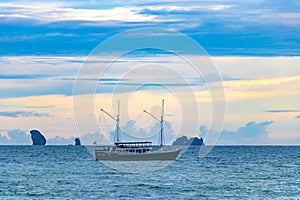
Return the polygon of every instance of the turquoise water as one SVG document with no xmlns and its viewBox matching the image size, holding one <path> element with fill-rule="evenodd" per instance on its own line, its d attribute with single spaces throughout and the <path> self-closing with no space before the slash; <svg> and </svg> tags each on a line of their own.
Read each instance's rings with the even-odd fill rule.
<svg viewBox="0 0 300 200">
<path fill-rule="evenodd" d="M 166 199 L 300 199 L 300 146 L 217 146 L 206 158 L 199 158 L 191 156 L 187 156 L 172 163 L 167 167 L 157 171 L 145 173 L 134 174 L 117 171 L 105 166 L 93 158 L 84 147 L 68 146 L 0 146 L 0 199 L 130 199 L 157 199 L 161 198 Z"/>
</svg>

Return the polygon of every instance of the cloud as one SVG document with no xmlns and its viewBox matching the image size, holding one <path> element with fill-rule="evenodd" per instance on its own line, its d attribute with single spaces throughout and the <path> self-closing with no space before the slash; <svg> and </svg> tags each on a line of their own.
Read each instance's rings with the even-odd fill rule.
<svg viewBox="0 0 300 200">
<path fill-rule="evenodd" d="M 88 86 L 94 82 L 99 82 L 101 86 L 97 87 L 97 93 L 111 93 L 116 85 L 123 86 L 122 90 L 128 89 L 131 90 L 137 86 L 143 86 L 143 89 L 151 90 L 162 86 L 175 87 L 189 87 L 203 85 L 203 80 L 190 78 L 187 83 L 184 79 L 179 80 L 180 76 L 172 74 L 175 78 L 170 79 L 171 73 L 168 74 L 162 70 L 156 70 L 162 74 L 154 80 L 152 76 L 142 71 L 136 71 L 128 78 L 120 78 L 120 73 L 130 70 L 127 66 L 133 66 L 132 64 L 134 61 L 134 66 L 141 65 L 145 62 L 152 64 L 158 63 L 168 65 L 166 64 L 180 65 L 178 59 L 176 60 L 169 61 L 168 57 L 169 55 L 164 56 L 152 56 L 145 58 L 128 57 L 122 58 L 118 61 L 114 63 L 114 67 L 107 73 L 105 77 L 100 78 L 95 72 L 96 68 L 99 69 L 99 62 L 103 68 L 103 66 L 112 61 L 112 57 L 101 58 L 100 62 L 98 58 L 92 58 L 86 61 L 88 70 L 82 77 L 77 77 L 77 72 L 81 65 L 84 59 L 83 57 L 31 56 L 18 56 L 4 57 L 0 62 L 5 68 L 1 69 L 2 73 L 0 76 L 0 98 L 5 98 L 29 96 L 47 95 L 54 94 L 62 94 L 68 96 L 73 95 L 73 90 L 74 82 L 77 81 Z M 27 70 L 31 72 L 31 74 L 26 74 Z M 144 80 L 149 80 L 145 83 Z M 148 81 L 153 80 L 152 82 Z"/>
<path fill-rule="evenodd" d="M 59 136 L 55 136 L 57 137 L 47 139 L 47 144 L 50 145 L 65 145 L 72 144 L 76 143 L 73 141 L 75 141 L 75 137 L 71 137 L 67 138 Z"/>
<path fill-rule="evenodd" d="M 233 82 L 227 83 L 230 87 L 230 84 L 232 83 L 232 85 L 239 87 L 249 87 L 247 88 L 255 87 L 259 88 L 260 87 L 268 87 L 285 84 L 286 83 L 300 81 L 300 75 L 296 75 L 296 76 L 283 77 L 275 78 L 271 78 L 265 79 L 267 78 L 262 79 L 250 80 L 243 80 L 231 81 Z"/>
<path fill-rule="evenodd" d="M 300 112 L 300 110 L 289 110 L 285 109 L 287 110 L 284 109 L 282 110 L 265 110 L 265 112 L 278 113 L 287 113 Z"/>
<path fill-rule="evenodd" d="M 49 75 L 33 74 L 1 74 L 0 77 L 0 79 L 41 79 L 50 77 Z"/>
<path fill-rule="evenodd" d="M 8 144 L 9 141 L 7 137 L 0 134 L 0 143 L 1 145 L 5 145 Z"/>
<path fill-rule="evenodd" d="M 21 117 L 48 117 L 51 115 L 48 113 L 42 113 L 31 111 L 1 111 L 0 114 L 0 116 L 5 117 L 14 117 L 12 118 Z"/>
<path fill-rule="evenodd" d="M 246 125 L 241 127 L 234 131 L 224 130 L 222 131 L 218 140 L 217 144 L 233 144 L 237 145 L 248 144 L 267 144 L 271 142 L 271 140 L 268 136 L 268 134 L 267 127 L 273 123 L 273 121 L 266 121 L 258 123 L 253 121 L 252 122 L 248 122 Z M 200 137 L 201 137 L 205 138 L 208 132 L 208 130 L 205 126 L 201 126 L 200 129 Z M 217 135 L 217 134 L 214 130 L 210 130 L 209 134 L 213 134 Z M 211 142 L 209 141 L 205 141 L 209 144 Z"/>
<path fill-rule="evenodd" d="M 81 144 L 86 145 L 93 145 L 95 141 L 98 146 L 99 144 L 104 145 L 110 145 L 111 143 L 111 141 L 102 134 L 100 133 L 88 133 L 81 136 L 80 135 Z"/>
<path fill-rule="evenodd" d="M 12 129 L 14 130 L 9 130 L 6 135 L 4 135 L 0 133 L 0 145 L 32 145 L 31 136 L 31 135 L 26 133 L 26 131 L 18 129 Z M 94 140 L 95 142 L 96 140 L 98 144 L 109 144 L 111 143 L 107 141 L 103 135 L 96 133 L 90 133 L 86 134 L 81 137 L 79 137 L 83 145 L 93 145 Z M 75 144 L 75 138 L 77 137 L 70 137 L 54 136 L 56 137 L 46 138 L 47 142 L 47 145 L 64 145 Z"/>
<path fill-rule="evenodd" d="M 295 116 L 295 118 L 300 119 L 300 114 L 299 116 Z"/>
<path fill-rule="evenodd" d="M 189 2 L 167 1 L 163 5 L 152 2 L 146 3 L 128 1 L 121 4 L 101 1 L 97 3 L 88 1 L 84 3 L 63 1 L 59 2 L 36 2 L 32 3 L 16 2 L 4 2 L 0 3 L 1 10 L 0 46 L 5 46 L 0 51 L 4 55 L 47 54 L 88 54 L 97 44 L 115 33 L 134 28 L 149 27 L 161 27 L 178 30 L 190 36 L 205 47 L 211 55 L 265 55 L 269 56 L 278 55 L 299 55 L 300 14 L 297 9 L 297 3 L 268 3 L 264 1 L 249 3 L 228 0 L 222 1 L 214 1 L 193 1 Z"/>
<path fill-rule="evenodd" d="M 49 106 L 27 106 L 24 108 L 34 108 L 38 109 L 49 108 L 53 108 L 56 106 L 52 105 L 47 105 Z"/>
<path fill-rule="evenodd" d="M 131 22 L 148 21 L 155 20 L 154 16 L 149 16 L 140 14 L 135 11 L 135 8 L 127 7 L 116 7 L 103 9 L 103 8 L 94 9 L 90 8 L 89 9 L 83 8 L 76 8 L 69 5 L 64 4 L 52 3 L 41 3 L 30 4 L 14 3 L 0 3 L 0 7 L 1 7 L 3 11 L 0 15 L 0 18 L 13 19 L 17 18 L 26 19 L 32 19 L 37 21 L 41 23 L 45 23 L 61 21 L 119 21 Z"/>
<path fill-rule="evenodd" d="M 120 141 L 145 141 L 145 140 L 153 142 L 155 144 L 159 144 L 160 140 L 160 131 L 161 129 L 160 122 L 155 123 L 154 126 L 150 127 L 150 130 L 147 131 L 146 129 L 137 127 L 136 125 L 136 121 L 134 120 L 131 120 L 127 121 L 126 125 L 120 127 Z M 163 136 L 164 144 L 169 144 L 175 139 L 175 135 L 170 122 L 166 121 L 165 120 L 164 127 L 164 132 Z M 109 135 L 111 141 L 115 141 L 115 130 L 111 132 L 110 133 L 110 137 Z"/>
<path fill-rule="evenodd" d="M 201 12 L 214 11 L 218 11 L 226 9 L 232 7 L 231 5 L 205 5 L 199 6 L 201 5 L 180 6 L 165 6 L 157 5 L 155 6 L 150 6 L 140 7 L 140 9 L 139 13 L 143 14 L 152 15 L 160 15 L 166 17 L 170 16 L 170 15 L 174 17 L 175 16 L 183 15 L 184 17 L 188 15 L 187 14 L 193 15 L 197 14 L 201 14 Z"/>
<path fill-rule="evenodd" d="M 26 133 L 26 131 L 18 129 L 12 129 L 14 130 L 10 130 L 7 132 L 7 136 L 0 134 L 0 144 L 5 145 L 27 145 L 31 144 L 31 140 L 30 135 Z"/>
</svg>

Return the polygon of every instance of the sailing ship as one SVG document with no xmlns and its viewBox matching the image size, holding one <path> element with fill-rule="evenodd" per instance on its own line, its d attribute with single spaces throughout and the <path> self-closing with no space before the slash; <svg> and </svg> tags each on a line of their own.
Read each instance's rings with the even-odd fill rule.
<svg viewBox="0 0 300 200">
<path fill-rule="evenodd" d="M 107 115 L 116 122 L 116 140 L 113 145 L 100 146 L 96 146 L 95 150 L 95 154 L 96 160 L 115 161 L 136 161 L 159 160 L 176 160 L 181 150 L 182 149 L 168 150 L 164 150 L 163 145 L 163 139 L 164 117 L 164 100 L 162 100 L 162 113 L 160 119 L 148 112 L 148 111 L 144 110 L 144 112 L 156 120 L 160 122 L 160 143 L 159 148 L 155 148 L 151 141 L 137 142 L 121 142 L 119 137 L 120 129 L 119 125 L 120 119 L 120 104 L 118 100 L 118 115 L 114 116 L 103 109 L 100 110 Z"/>
</svg>

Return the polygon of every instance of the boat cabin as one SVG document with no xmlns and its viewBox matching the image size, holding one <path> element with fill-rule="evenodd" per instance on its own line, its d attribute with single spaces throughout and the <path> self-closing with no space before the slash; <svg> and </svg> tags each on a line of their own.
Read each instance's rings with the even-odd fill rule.
<svg viewBox="0 0 300 200">
<path fill-rule="evenodd" d="M 115 144 L 117 148 L 116 150 L 118 151 L 119 150 L 129 152 L 139 153 L 143 153 L 147 152 L 152 151 L 152 142 L 115 142 Z"/>
<path fill-rule="evenodd" d="M 139 148 L 152 147 L 152 142 L 147 142 L 148 141 L 144 142 L 115 142 L 115 145 L 120 148 Z"/>
</svg>

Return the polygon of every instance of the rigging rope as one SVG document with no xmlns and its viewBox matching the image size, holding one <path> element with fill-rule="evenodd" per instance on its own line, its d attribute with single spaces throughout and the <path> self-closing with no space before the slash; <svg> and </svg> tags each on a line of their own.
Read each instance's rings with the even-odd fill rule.
<svg viewBox="0 0 300 200">
<path fill-rule="evenodd" d="M 122 130 L 122 126 L 119 126 L 119 136 L 120 140 L 124 139 L 128 140 L 132 139 L 133 140 L 149 140 L 155 142 L 153 141 L 157 140 L 159 144 L 160 141 L 160 131 L 157 131 L 157 133 L 153 135 L 149 136 L 138 136 L 130 134 Z M 100 125 L 104 133 L 108 132 L 108 137 L 106 138 L 110 139 L 111 138 L 111 134 L 114 133 L 113 136 L 114 141 L 116 141 L 116 126 L 115 129 L 113 131 L 111 130 L 103 130 L 103 126 L 104 127 L 107 129 L 107 120 L 103 113 L 101 111 L 100 113 L 98 131 L 99 133 L 100 127 Z M 139 113 L 138 119 L 140 119 L 142 117 L 143 113 L 143 111 L 140 115 Z M 100 123 L 103 122 L 103 124 Z"/>
</svg>

